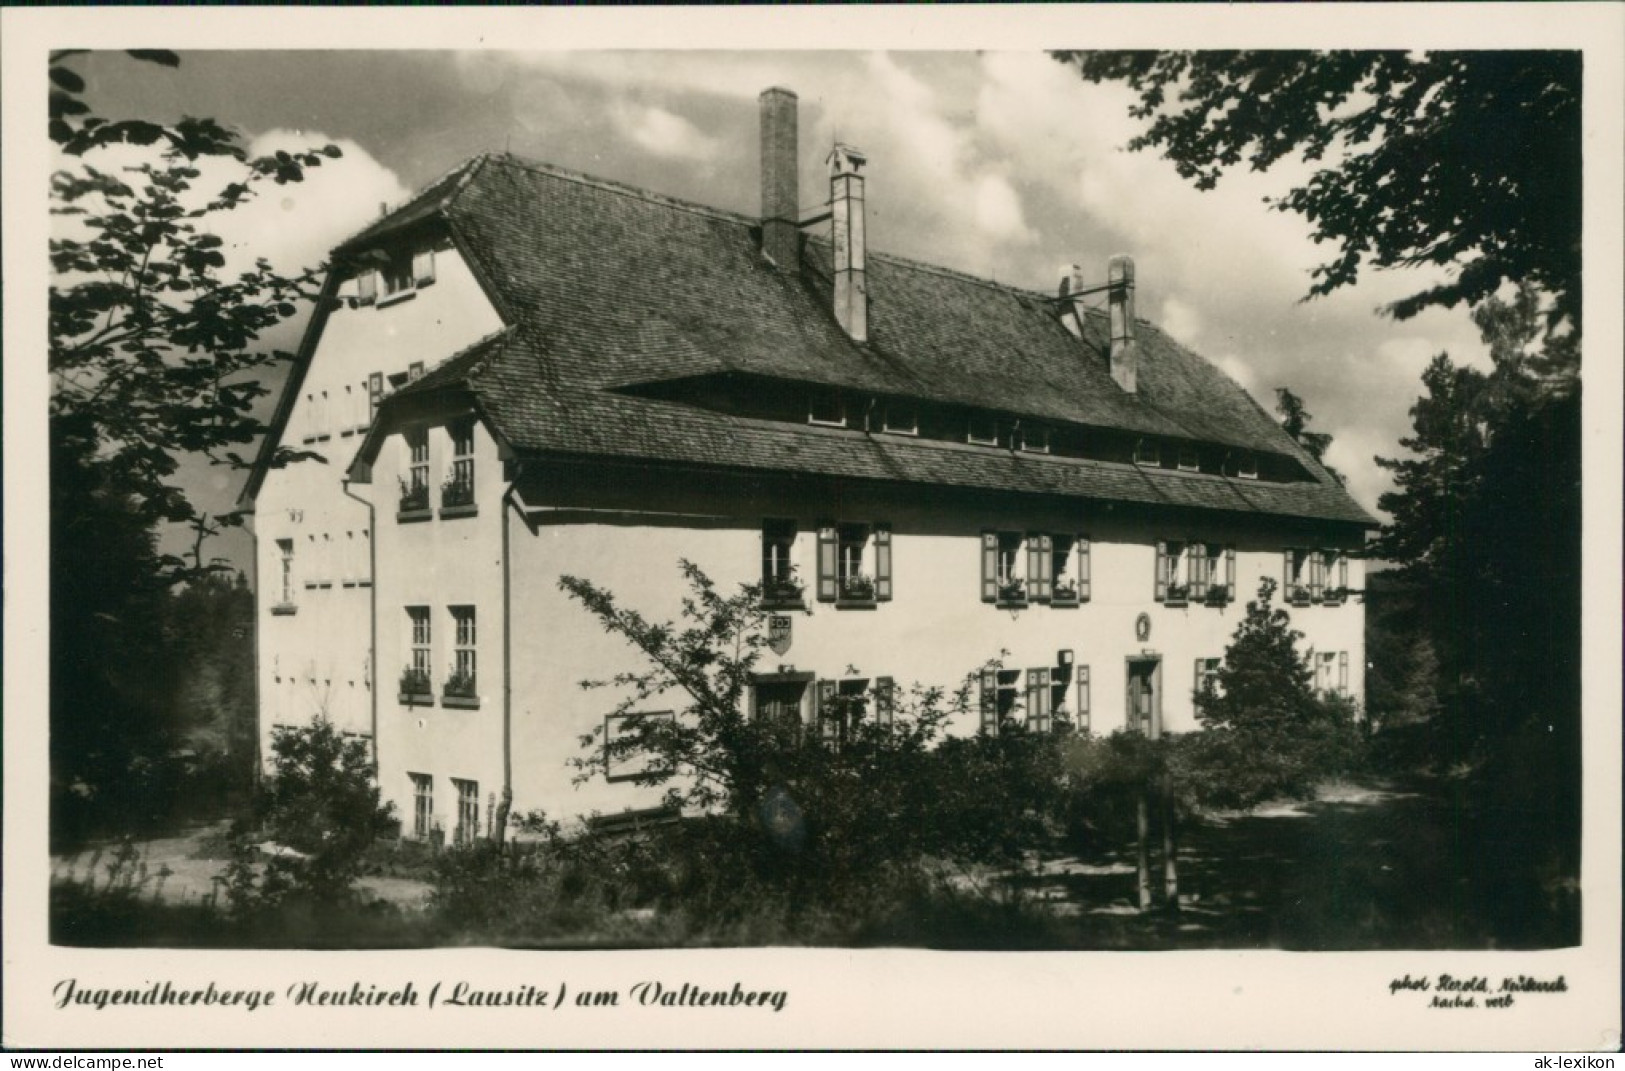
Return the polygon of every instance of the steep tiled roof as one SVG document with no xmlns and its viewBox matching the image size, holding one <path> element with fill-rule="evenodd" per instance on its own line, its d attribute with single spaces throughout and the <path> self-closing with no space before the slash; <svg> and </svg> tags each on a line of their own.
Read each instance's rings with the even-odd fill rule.
<svg viewBox="0 0 1625 1071">
<path fill-rule="evenodd" d="M 1062 327 L 1045 296 L 873 252 L 868 260 L 869 341 L 855 344 L 831 315 L 830 246 L 819 238 L 805 241 L 800 275 L 782 273 L 761 256 L 754 220 L 503 156 L 490 156 L 455 172 L 345 245 L 352 248 L 439 211 L 511 323 L 511 328 L 436 368 L 408 389 L 414 394 L 454 383 L 471 389 L 508 444 L 519 450 L 745 467 L 846 477 L 1007 489 L 1288 515 L 1368 525 L 1372 520 L 1234 381 L 1151 325 L 1141 321 L 1138 392 L 1128 395 L 1112 381 L 1107 367 L 1108 325 L 1103 311 L 1087 314 L 1081 340 Z M 617 392 L 627 385 L 726 372 L 744 373 L 1007 411 L 1091 427 L 1202 441 L 1293 456 L 1316 480 L 1277 484 L 820 429 L 728 415 Z"/>
</svg>

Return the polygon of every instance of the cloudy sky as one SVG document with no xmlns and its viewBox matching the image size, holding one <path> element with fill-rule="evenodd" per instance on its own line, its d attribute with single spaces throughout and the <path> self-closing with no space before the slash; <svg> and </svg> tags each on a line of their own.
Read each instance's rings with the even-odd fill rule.
<svg viewBox="0 0 1625 1071">
<path fill-rule="evenodd" d="M 1486 358 L 1465 311 L 1432 312 L 1401 324 L 1378 315 L 1378 307 L 1429 282 L 1418 271 L 1374 274 L 1335 296 L 1304 303 L 1311 268 L 1322 259 L 1301 218 L 1268 210 L 1264 202 L 1309 173 L 1304 166 L 1227 177 L 1215 191 L 1196 192 L 1159 158 L 1123 148 L 1137 130 L 1124 89 L 1086 85 L 1073 71 L 1036 52 L 685 52 L 190 51 L 176 71 L 105 52 L 77 60 L 98 114 L 160 118 L 205 114 L 238 128 L 256 152 L 297 144 L 337 143 L 345 155 L 300 185 L 273 189 L 220 230 L 243 256 L 264 255 L 285 268 L 316 261 L 336 241 L 472 154 L 501 150 L 738 212 L 759 211 L 756 95 L 769 84 L 791 87 L 801 98 L 802 197 L 810 210 L 827 183 L 821 162 L 835 138 L 867 152 L 870 247 L 1019 285 L 1048 290 L 1065 263 L 1081 263 L 1088 277 L 1103 278 L 1108 256 L 1125 251 L 1137 259 L 1140 313 L 1218 364 L 1272 410 L 1275 387 L 1287 386 L 1306 399 L 1315 428 L 1335 436 L 1328 459 L 1368 509 L 1388 484 L 1371 456 L 1396 454 L 1425 363 L 1438 351 L 1475 364 Z M 216 509 L 230 504 L 241 477 L 217 470 L 197 477 L 202 495 Z"/>
</svg>

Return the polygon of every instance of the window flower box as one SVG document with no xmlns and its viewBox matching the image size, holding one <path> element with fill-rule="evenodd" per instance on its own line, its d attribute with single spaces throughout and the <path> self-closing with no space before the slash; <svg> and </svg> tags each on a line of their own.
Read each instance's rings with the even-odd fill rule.
<svg viewBox="0 0 1625 1071">
<path fill-rule="evenodd" d="M 1346 587 L 1335 587 L 1324 590 L 1321 601 L 1324 605 L 1333 606 L 1341 605 L 1348 599 L 1350 592 Z"/>
<path fill-rule="evenodd" d="M 771 608 L 804 608 L 804 589 L 802 585 L 787 577 L 768 579 L 762 584 L 762 605 Z"/>
<path fill-rule="evenodd" d="M 442 698 L 445 706 L 452 708 L 477 708 L 479 704 L 476 677 L 472 672 L 454 672 L 445 683 L 442 690 Z"/>
<path fill-rule="evenodd" d="M 1287 593 L 1287 600 L 1292 606 L 1305 607 L 1311 605 L 1312 599 L 1310 589 L 1303 585 L 1291 585 Z"/>
<path fill-rule="evenodd" d="M 1189 585 L 1169 583 L 1166 590 L 1165 605 L 1180 606 L 1186 605 L 1189 597 Z"/>
<path fill-rule="evenodd" d="M 873 579 L 863 574 L 851 574 L 841 579 L 839 586 L 839 597 L 841 602 L 869 604 L 875 602 L 875 587 Z"/>
<path fill-rule="evenodd" d="M 1027 588 L 1025 582 L 1019 579 L 1010 579 L 999 584 L 997 601 L 999 606 L 1025 606 L 1027 602 Z"/>
<path fill-rule="evenodd" d="M 1231 590 L 1229 584 L 1209 584 L 1205 594 L 1205 603 L 1210 606 L 1225 606 L 1231 601 Z"/>
<path fill-rule="evenodd" d="M 1051 597 L 1051 604 L 1058 606 L 1075 606 L 1080 603 L 1079 590 L 1076 581 L 1057 581 L 1054 585 Z"/>
<path fill-rule="evenodd" d="M 411 704 L 418 703 L 433 704 L 433 692 L 432 685 L 428 672 L 408 666 L 402 672 L 399 684 L 399 702 Z"/>
<path fill-rule="evenodd" d="M 444 482 L 441 489 L 441 507 L 447 509 L 470 506 L 474 504 L 474 488 L 471 480 L 463 479 L 453 476 Z"/>
<path fill-rule="evenodd" d="M 420 519 L 431 515 L 429 500 L 429 490 L 427 484 L 409 483 L 403 478 L 399 481 L 400 495 L 398 510 L 398 520 Z"/>
</svg>

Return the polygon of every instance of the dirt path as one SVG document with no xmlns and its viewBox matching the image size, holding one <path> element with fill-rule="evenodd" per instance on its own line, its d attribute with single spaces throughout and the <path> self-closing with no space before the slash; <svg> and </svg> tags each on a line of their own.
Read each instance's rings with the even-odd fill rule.
<svg viewBox="0 0 1625 1071">
<path fill-rule="evenodd" d="M 216 886 L 223 881 L 228 859 L 224 841 L 227 821 L 197 825 L 168 836 L 134 841 L 135 856 L 120 861 L 120 842 L 106 842 L 69 854 L 51 857 L 51 879 L 94 883 L 99 889 L 111 882 L 129 882 L 153 899 L 172 904 L 198 903 L 221 895 Z M 432 890 L 426 882 L 395 877 L 365 877 L 356 884 L 363 895 L 408 907 L 423 906 Z"/>
</svg>

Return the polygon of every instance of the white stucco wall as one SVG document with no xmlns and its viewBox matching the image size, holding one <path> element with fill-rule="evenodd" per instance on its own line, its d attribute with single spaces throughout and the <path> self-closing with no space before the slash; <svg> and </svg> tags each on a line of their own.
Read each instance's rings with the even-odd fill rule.
<svg viewBox="0 0 1625 1071">
<path fill-rule="evenodd" d="M 1126 723 L 1127 658 L 1160 657 L 1162 725 L 1173 733 L 1198 729 L 1192 699 L 1196 658 L 1220 658 L 1262 577 L 1281 578 L 1283 546 L 1302 545 L 1302 535 L 1265 524 L 1152 525 L 1079 509 L 945 506 L 849 490 L 838 507 L 778 495 L 631 486 L 617 492 L 607 480 L 599 488 L 564 491 L 557 506 L 534 513 L 535 535 L 516 524 L 512 538 L 515 802 L 520 811 L 539 806 L 555 816 L 650 805 L 651 792 L 600 780 L 572 788 L 567 760 L 582 753 L 578 737 L 598 726 L 617 698 L 611 690 L 583 691 L 578 682 L 640 667 L 638 655 L 557 588 L 560 574 L 578 575 L 614 592 L 626 605 L 656 619 L 675 618 L 684 589 L 676 562 L 686 557 L 722 584 L 753 582 L 759 577 L 761 522 L 766 517 L 795 519 L 799 532 L 794 551 L 798 575 L 808 582 L 809 614 L 793 613 L 793 645 L 782 657 L 766 656 L 761 669 L 812 672 L 820 678 L 892 676 L 904 690 L 915 684 L 953 687 L 991 658 L 1011 669 L 1054 667 L 1063 648 L 1090 671 L 1090 728 L 1103 735 Z M 1074 610 L 1037 605 L 1012 612 L 980 601 L 980 534 L 984 528 L 1087 533 L 1091 538 L 1092 598 Z M 893 532 L 894 598 L 872 610 L 843 609 L 813 600 L 815 525 L 825 517 L 854 522 L 890 522 Z M 1239 600 L 1225 607 L 1158 605 L 1152 597 L 1156 539 L 1197 538 L 1236 545 Z M 1350 694 L 1363 700 L 1363 608 L 1358 597 L 1341 606 L 1314 606 L 1291 611 L 1306 648 L 1348 653 Z M 1143 611 L 1152 620 L 1149 639 L 1137 640 L 1134 621 Z M 1363 587 L 1362 562 L 1350 561 L 1349 587 Z M 647 710 L 682 707 L 680 696 L 646 706 Z M 976 731 L 974 710 L 953 731 Z M 602 513 L 577 508 L 595 497 Z"/>
<path fill-rule="evenodd" d="M 366 505 L 346 494 L 342 480 L 369 420 L 367 377 L 372 373 L 402 373 L 419 360 L 429 367 L 502 326 L 466 265 L 452 248 L 435 250 L 435 283 L 382 306 L 341 307 L 330 313 L 282 437 L 282 445 L 321 453 L 327 463 L 305 461 L 267 474 L 255 504 L 259 719 L 263 750 L 275 725 L 303 723 L 324 711 L 343 731 L 370 735 L 376 674 L 371 651 L 371 539 L 375 528 Z M 295 548 L 291 612 L 276 612 L 283 601 L 279 541 L 287 539 Z M 353 281 L 340 294 L 354 294 Z"/>
</svg>

